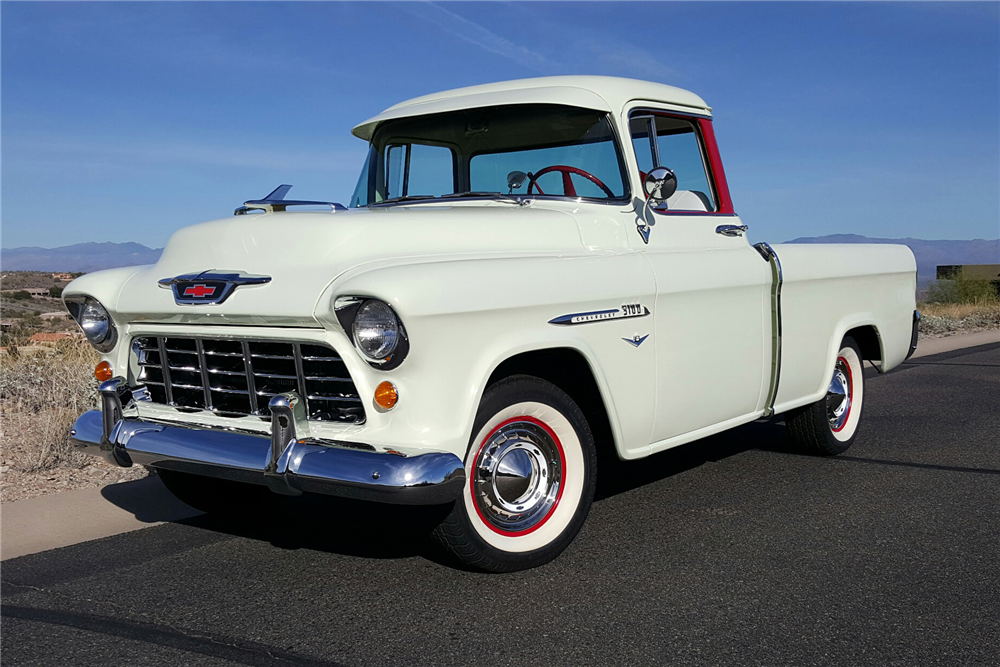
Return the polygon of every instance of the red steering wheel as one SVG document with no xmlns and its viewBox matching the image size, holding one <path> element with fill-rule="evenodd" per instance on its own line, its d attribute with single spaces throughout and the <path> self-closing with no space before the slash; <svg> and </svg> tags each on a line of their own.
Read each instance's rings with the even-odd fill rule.
<svg viewBox="0 0 1000 667">
<path fill-rule="evenodd" d="M 537 188 L 538 194 L 545 194 L 537 183 L 537 179 L 541 176 L 551 172 L 560 172 L 562 175 L 562 181 L 564 189 L 564 195 L 573 197 L 578 196 L 569 174 L 576 174 L 589 180 L 599 187 L 611 198 L 615 197 L 614 193 L 599 179 L 595 176 L 581 169 L 575 167 L 563 165 L 554 165 L 545 168 L 534 174 L 528 174 L 529 178 L 529 185 L 527 191 L 529 195 L 532 193 L 532 187 Z"/>
</svg>

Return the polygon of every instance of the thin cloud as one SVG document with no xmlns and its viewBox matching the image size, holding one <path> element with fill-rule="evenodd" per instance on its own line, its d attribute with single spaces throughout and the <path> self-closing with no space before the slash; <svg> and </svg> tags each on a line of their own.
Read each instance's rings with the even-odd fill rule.
<svg viewBox="0 0 1000 667">
<path fill-rule="evenodd" d="M 126 168 L 167 164 L 177 164 L 276 170 L 302 170 L 356 173 L 364 156 L 364 149 L 319 151 L 251 148 L 239 145 L 188 144 L 137 140 L 137 141 L 87 143 L 57 138 L 41 138 L 33 140 L 16 140 L 5 145 L 5 152 L 12 150 L 24 156 L 18 162 L 23 168 L 32 164 L 49 166 L 73 164 L 104 168 Z"/>
<path fill-rule="evenodd" d="M 649 52 L 643 49 L 626 44 L 613 45 L 604 43 L 598 39 L 593 39 L 580 46 L 589 45 L 596 58 L 604 70 L 619 76 L 629 76 L 641 79 L 661 81 L 668 77 L 671 81 L 676 81 L 682 78 L 681 73 L 677 70 L 660 61 Z"/>
<path fill-rule="evenodd" d="M 539 72 L 549 72 L 559 66 L 540 53 L 514 43 L 482 26 L 432 2 L 404 3 L 400 6 L 407 13 L 435 24 L 444 31 L 451 35 L 491 53 L 507 58 L 526 68 Z"/>
</svg>

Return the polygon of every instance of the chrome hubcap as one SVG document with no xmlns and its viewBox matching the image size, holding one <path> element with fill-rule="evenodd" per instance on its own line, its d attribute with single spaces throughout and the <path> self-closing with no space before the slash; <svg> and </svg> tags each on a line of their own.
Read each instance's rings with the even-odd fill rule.
<svg viewBox="0 0 1000 667">
<path fill-rule="evenodd" d="M 833 430 L 838 431 L 843 427 L 849 414 L 851 403 L 851 383 L 849 377 L 849 370 L 846 363 L 843 359 L 838 359 L 835 368 L 833 376 L 827 394 L 827 412 L 830 425 Z"/>
<path fill-rule="evenodd" d="M 532 528 L 547 517 L 555 504 L 562 481 L 562 473 L 558 446 L 546 430 L 539 425 L 528 421 L 516 421 L 505 425 L 490 435 L 481 448 L 474 465 L 472 490 L 474 501 L 480 514 L 491 526 L 504 532 L 522 532 Z"/>
</svg>

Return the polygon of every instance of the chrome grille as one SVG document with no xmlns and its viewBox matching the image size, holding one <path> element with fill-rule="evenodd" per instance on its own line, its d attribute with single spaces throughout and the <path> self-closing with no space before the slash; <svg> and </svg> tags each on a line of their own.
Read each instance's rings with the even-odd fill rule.
<svg viewBox="0 0 1000 667">
<path fill-rule="evenodd" d="M 310 420 L 356 423 L 366 420 L 363 405 L 348 371 L 336 351 L 327 346 L 308 343 L 176 337 L 137 337 L 132 342 L 133 360 L 138 367 L 137 384 L 147 386 L 151 401 L 187 410 L 209 410 L 219 415 L 237 417 L 252 415 L 269 418 L 268 401 L 277 394 L 294 391 L 305 398 L 307 414 Z"/>
</svg>

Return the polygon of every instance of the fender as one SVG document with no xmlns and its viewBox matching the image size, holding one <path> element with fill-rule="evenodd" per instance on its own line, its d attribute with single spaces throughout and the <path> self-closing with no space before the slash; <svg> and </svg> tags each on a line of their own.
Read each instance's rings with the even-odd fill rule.
<svg viewBox="0 0 1000 667">
<path fill-rule="evenodd" d="M 108 269 L 85 274 L 75 279 L 67 285 L 62 294 L 64 302 L 66 297 L 82 295 L 94 298 L 107 309 L 112 320 L 121 335 L 126 332 L 128 321 L 119 314 L 117 306 L 120 295 L 126 284 L 139 272 L 149 269 L 151 265 L 143 265 Z M 127 367 L 128 346 L 118 344 L 109 353 L 101 353 L 101 361 L 108 361 L 115 368 Z"/>
<path fill-rule="evenodd" d="M 598 321 L 576 326 L 557 326 L 549 322 L 561 316 L 618 307 L 628 302 L 652 306 L 655 284 L 649 265 L 639 253 L 582 253 L 570 256 L 526 256 L 447 260 L 357 268 L 332 282 L 317 303 L 316 317 L 326 328 L 341 329 L 332 310 L 332 301 L 341 296 L 365 296 L 382 299 L 394 307 L 407 332 L 411 346 L 407 358 L 398 368 L 384 372 L 360 363 L 364 373 L 393 381 L 400 391 L 400 402 L 389 414 L 394 427 L 380 435 L 445 449 L 464 457 L 477 409 L 488 378 L 503 361 L 523 352 L 561 347 L 577 350 L 589 364 L 607 407 L 617 449 L 623 458 L 636 458 L 647 451 L 655 408 L 654 345 L 628 343 L 635 337 L 653 333 L 651 316 Z M 383 414 L 368 417 L 373 440 L 378 437 Z"/>
</svg>

